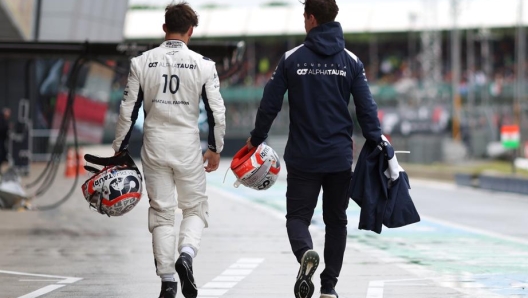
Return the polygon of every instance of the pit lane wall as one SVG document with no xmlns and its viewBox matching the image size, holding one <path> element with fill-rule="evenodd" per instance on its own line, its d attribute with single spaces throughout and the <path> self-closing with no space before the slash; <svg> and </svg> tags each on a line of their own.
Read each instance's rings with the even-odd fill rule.
<svg viewBox="0 0 528 298">
<path fill-rule="evenodd" d="M 455 181 L 457 185 L 478 188 L 500 192 L 507 192 L 528 195 L 528 179 L 517 176 L 513 174 L 509 175 L 487 172 L 488 173 L 479 174 L 455 173 Z"/>
</svg>

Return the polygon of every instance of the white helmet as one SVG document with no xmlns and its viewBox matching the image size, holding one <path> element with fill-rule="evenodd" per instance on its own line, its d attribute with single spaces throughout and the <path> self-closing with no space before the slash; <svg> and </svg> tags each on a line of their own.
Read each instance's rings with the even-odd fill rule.
<svg viewBox="0 0 528 298">
<path fill-rule="evenodd" d="M 280 170 L 280 162 L 277 153 L 269 146 L 264 143 L 250 150 L 245 146 L 235 154 L 231 163 L 231 169 L 237 178 L 234 186 L 237 187 L 241 184 L 247 187 L 259 190 L 264 190 L 269 188 L 274 184 L 278 177 Z"/>
<path fill-rule="evenodd" d="M 101 165 L 107 165 L 101 170 L 86 165 L 85 168 L 95 173 L 92 177 L 87 180 L 82 186 L 83 195 L 89 204 L 90 209 L 99 213 L 109 216 L 121 216 L 133 209 L 137 204 L 141 198 L 142 188 L 142 176 L 139 170 L 126 151 L 114 157 L 106 158 L 102 158 L 87 154 L 85 155 L 85 159 L 90 162 Z"/>
</svg>

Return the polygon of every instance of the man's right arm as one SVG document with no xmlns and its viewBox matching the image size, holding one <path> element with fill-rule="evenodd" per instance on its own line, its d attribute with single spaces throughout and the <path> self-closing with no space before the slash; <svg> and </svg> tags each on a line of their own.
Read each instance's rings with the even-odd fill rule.
<svg viewBox="0 0 528 298">
<path fill-rule="evenodd" d="M 120 111 L 118 121 L 116 125 L 115 136 L 112 147 L 116 153 L 125 150 L 128 146 L 129 139 L 130 137 L 141 106 L 143 101 L 143 92 L 139 80 L 138 71 L 134 58 L 131 62 L 129 75 L 126 88 L 125 87 L 123 98 L 120 107 Z"/>
<path fill-rule="evenodd" d="M 255 127 L 251 132 L 251 138 L 250 142 L 252 146 L 258 146 L 268 137 L 268 133 L 274 120 L 281 109 L 285 93 L 287 89 L 287 76 L 285 66 L 285 56 L 283 55 L 274 73 L 264 88 L 263 96 L 256 116 Z"/>
</svg>

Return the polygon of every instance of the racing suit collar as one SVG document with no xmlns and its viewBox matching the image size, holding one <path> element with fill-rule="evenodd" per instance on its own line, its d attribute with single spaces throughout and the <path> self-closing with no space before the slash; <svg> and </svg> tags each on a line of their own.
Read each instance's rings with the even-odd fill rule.
<svg viewBox="0 0 528 298">
<path fill-rule="evenodd" d="M 184 49 L 188 49 L 187 45 L 183 41 L 173 39 L 175 40 L 168 40 L 164 41 L 161 45 L 162 47 L 171 48 Z"/>
</svg>

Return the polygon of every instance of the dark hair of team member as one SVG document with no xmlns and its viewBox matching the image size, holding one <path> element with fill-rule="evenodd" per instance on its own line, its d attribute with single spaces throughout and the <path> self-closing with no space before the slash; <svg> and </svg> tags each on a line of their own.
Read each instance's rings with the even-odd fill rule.
<svg viewBox="0 0 528 298">
<path fill-rule="evenodd" d="M 171 4 L 166 7 L 165 12 L 165 22 L 167 30 L 171 33 L 177 33 L 184 34 L 188 31 L 191 26 L 196 27 L 198 26 L 198 17 L 195 11 L 189 6 L 187 2 L 181 2 L 177 4 Z"/>
<path fill-rule="evenodd" d="M 305 7 L 304 12 L 308 15 L 313 14 L 319 25 L 330 22 L 334 21 L 338 13 L 339 9 L 337 5 L 335 0 L 307 0 L 303 3 Z"/>
</svg>

